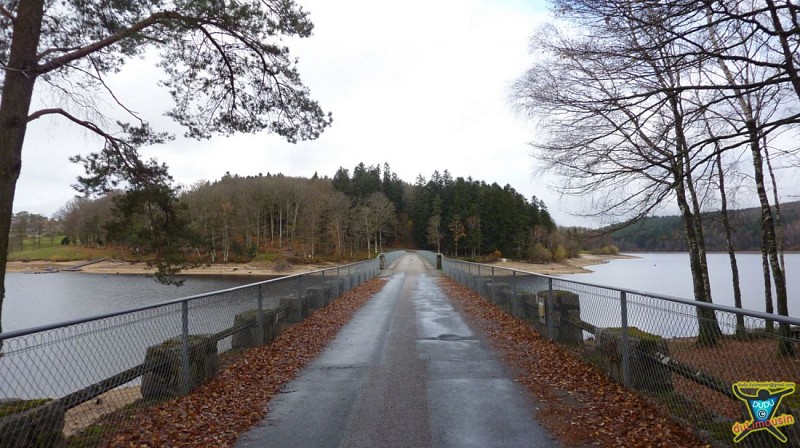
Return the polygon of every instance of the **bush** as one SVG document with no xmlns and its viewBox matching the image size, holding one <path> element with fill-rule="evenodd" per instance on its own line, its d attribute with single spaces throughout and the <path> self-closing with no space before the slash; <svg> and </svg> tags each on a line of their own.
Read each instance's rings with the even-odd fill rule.
<svg viewBox="0 0 800 448">
<path fill-rule="evenodd" d="M 598 248 L 594 248 L 589 252 L 595 255 L 616 255 L 620 252 L 617 246 L 611 244 Z"/>
<path fill-rule="evenodd" d="M 498 250 L 496 250 L 486 256 L 487 260 L 488 261 L 490 262 L 499 260 L 502 256 L 502 253 Z"/>
<path fill-rule="evenodd" d="M 561 245 L 558 245 L 553 251 L 552 257 L 554 261 L 558 262 L 564 260 L 568 255 L 567 251 L 565 247 Z"/>
<path fill-rule="evenodd" d="M 553 256 L 552 252 L 540 243 L 536 243 L 529 251 L 529 261 L 536 263 L 547 263 L 552 261 Z"/>
<path fill-rule="evenodd" d="M 275 260 L 275 266 L 274 270 L 277 272 L 282 272 L 287 271 L 291 269 L 291 265 L 287 259 L 283 258 L 280 258 Z"/>
</svg>

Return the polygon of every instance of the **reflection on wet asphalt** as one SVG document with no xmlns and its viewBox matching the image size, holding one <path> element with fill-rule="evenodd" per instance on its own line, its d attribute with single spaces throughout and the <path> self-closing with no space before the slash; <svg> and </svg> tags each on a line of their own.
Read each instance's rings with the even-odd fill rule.
<svg viewBox="0 0 800 448">
<path fill-rule="evenodd" d="M 390 276 L 385 286 L 353 319 L 319 357 L 305 369 L 270 402 L 268 419 L 239 438 L 238 447 L 525 447 L 554 446 L 558 443 L 533 419 L 535 404 L 524 389 L 514 382 L 484 343 L 475 335 L 438 285 L 435 277 L 440 274 L 415 254 L 408 254 L 397 261 L 387 272 Z"/>
</svg>

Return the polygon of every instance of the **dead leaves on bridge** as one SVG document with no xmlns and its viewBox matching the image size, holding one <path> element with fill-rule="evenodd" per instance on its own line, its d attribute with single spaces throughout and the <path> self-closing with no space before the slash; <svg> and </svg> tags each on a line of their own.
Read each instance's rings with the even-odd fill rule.
<svg viewBox="0 0 800 448">
<path fill-rule="evenodd" d="M 675 423 L 660 409 L 609 380 L 603 373 L 579 360 L 566 350 L 540 337 L 532 328 L 489 303 L 472 291 L 444 278 L 441 283 L 454 301 L 489 338 L 493 347 L 501 353 L 517 381 L 527 387 L 537 397 L 540 408 L 537 417 L 565 446 L 644 447 L 706 447 L 686 429 Z M 189 395 L 134 411 L 103 443 L 107 446 L 144 447 L 220 447 L 233 445 L 238 435 L 264 419 L 268 401 L 309 362 L 316 357 L 359 308 L 384 286 L 384 280 L 374 279 L 349 292 L 302 322 L 290 327 L 269 345 L 251 350 L 235 358 L 213 379 Z"/>
<path fill-rule="evenodd" d="M 280 387 L 295 377 L 298 371 L 315 358 L 361 306 L 383 287 L 385 280 L 373 279 L 348 292 L 321 310 L 315 312 L 301 323 L 293 325 L 268 345 L 250 350 L 233 360 L 214 378 L 189 395 L 160 403 L 152 407 L 138 410 L 124 422 L 121 428 L 105 440 L 106 446 L 147 447 L 217 447 L 230 446 L 239 434 L 252 427 L 265 417 L 267 404 L 272 396 L 280 391 Z"/>
<path fill-rule="evenodd" d="M 613 447 L 702 447 L 707 446 L 672 420 L 660 409 L 647 402 L 635 393 L 625 389 L 610 380 L 596 368 L 585 363 L 563 348 L 543 338 L 531 327 L 490 303 L 471 290 L 447 279 L 442 279 L 442 285 L 456 305 L 487 335 L 491 344 L 503 358 L 517 381 L 527 387 L 538 398 L 539 408 L 537 419 L 568 447 L 592 446 Z"/>
</svg>

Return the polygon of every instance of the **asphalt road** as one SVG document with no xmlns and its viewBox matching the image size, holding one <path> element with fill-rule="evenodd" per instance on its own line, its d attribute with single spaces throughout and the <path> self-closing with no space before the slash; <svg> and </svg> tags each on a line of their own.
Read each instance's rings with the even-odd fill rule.
<svg viewBox="0 0 800 448">
<path fill-rule="evenodd" d="M 436 282 L 437 271 L 430 270 L 418 255 L 410 254 L 398 260 L 387 273 L 390 277 L 384 288 L 369 301 L 317 359 L 310 364 L 270 402 L 268 419 L 240 437 L 236 447 L 549 447 L 559 445 L 533 418 L 535 405 L 526 391 L 512 380 L 494 355 L 464 321 Z"/>
</svg>

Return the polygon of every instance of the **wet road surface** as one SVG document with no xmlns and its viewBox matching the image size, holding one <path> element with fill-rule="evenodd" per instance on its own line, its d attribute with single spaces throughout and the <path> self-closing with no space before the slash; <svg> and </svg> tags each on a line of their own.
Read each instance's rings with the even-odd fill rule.
<svg viewBox="0 0 800 448">
<path fill-rule="evenodd" d="M 535 405 L 525 390 L 510 378 L 493 353 L 475 335 L 436 283 L 437 273 L 415 254 L 407 254 L 385 272 L 389 277 L 385 287 L 370 300 L 341 331 L 332 343 L 270 402 L 268 419 L 239 438 L 237 447 L 549 447 L 559 445 L 533 418 Z"/>
</svg>

